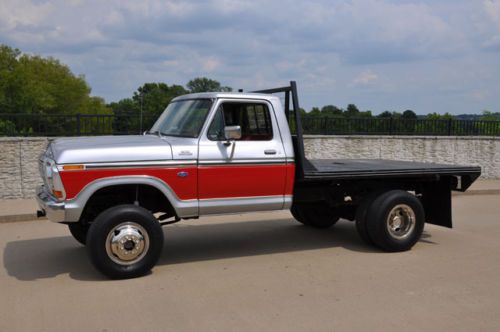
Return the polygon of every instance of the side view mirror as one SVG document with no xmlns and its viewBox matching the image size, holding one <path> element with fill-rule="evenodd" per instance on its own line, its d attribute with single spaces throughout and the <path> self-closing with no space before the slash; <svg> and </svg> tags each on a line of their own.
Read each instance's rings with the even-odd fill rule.
<svg viewBox="0 0 500 332">
<path fill-rule="evenodd" d="M 225 136 L 226 140 L 236 140 L 240 139 L 242 135 L 241 131 L 241 127 L 238 125 L 234 126 L 225 126 L 224 129 Z"/>
</svg>

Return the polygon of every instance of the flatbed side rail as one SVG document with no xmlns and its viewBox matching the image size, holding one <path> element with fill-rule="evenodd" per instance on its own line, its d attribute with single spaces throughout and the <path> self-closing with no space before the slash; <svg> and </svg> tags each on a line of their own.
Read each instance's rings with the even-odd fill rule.
<svg viewBox="0 0 500 332">
<path fill-rule="evenodd" d="M 255 93 L 272 94 L 279 93 L 285 93 L 285 99 L 284 108 L 286 117 L 290 125 L 290 100 L 292 105 L 295 127 L 295 133 L 294 141 L 295 153 L 296 175 L 298 179 L 304 179 L 304 167 L 305 157 L 303 135 L 302 123 L 300 115 L 300 110 L 297 89 L 296 81 L 291 81 L 289 86 L 268 89 L 253 91 Z"/>
</svg>

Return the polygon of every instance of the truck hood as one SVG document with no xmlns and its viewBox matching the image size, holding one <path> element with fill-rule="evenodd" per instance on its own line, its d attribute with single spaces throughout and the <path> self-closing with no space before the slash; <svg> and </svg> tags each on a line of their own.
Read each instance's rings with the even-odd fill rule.
<svg viewBox="0 0 500 332">
<path fill-rule="evenodd" d="M 152 135 L 128 136 L 111 136 L 89 137 L 67 138 L 60 138 L 55 140 L 50 144 L 48 152 L 57 164 L 64 164 L 114 162 L 155 161 L 172 159 L 172 148 L 169 142 L 164 138 Z"/>
</svg>

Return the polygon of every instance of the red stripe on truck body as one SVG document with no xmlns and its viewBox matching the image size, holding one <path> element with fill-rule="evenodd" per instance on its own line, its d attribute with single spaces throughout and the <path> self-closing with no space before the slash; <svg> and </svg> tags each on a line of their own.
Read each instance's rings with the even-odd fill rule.
<svg viewBox="0 0 500 332">
<path fill-rule="evenodd" d="M 292 174 L 294 169 L 294 164 L 270 165 L 251 165 L 203 166 L 199 168 L 199 199 L 203 199 L 245 197 L 268 196 L 277 196 L 287 194 L 292 191 L 288 187 L 289 180 L 287 178 L 288 169 Z M 292 179 L 292 188 L 293 186 L 293 177 Z"/>
<path fill-rule="evenodd" d="M 124 176 L 148 176 L 158 178 L 167 184 L 181 200 L 246 197 L 292 195 L 295 175 L 295 164 L 274 165 L 256 164 L 252 165 L 227 165 L 201 166 L 167 167 L 131 168 L 91 169 L 82 170 L 60 171 L 60 175 L 66 192 L 66 199 L 74 199 L 86 185 L 100 179 Z M 178 176 L 179 172 L 188 172 L 187 176 Z"/>
<path fill-rule="evenodd" d="M 171 167 L 139 168 L 107 169 L 90 169 L 79 171 L 61 171 L 60 174 L 66 193 L 66 199 L 71 199 L 77 196 L 80 191 L 87 185 L 94 181 L 105 178 L 121 176 L 148 176 L 155 177 L 165 182 L 175 193 L 181 200 L 197 199 L 197 172 L 198 170 L 196 166 L 191 167 Z M 182 177 L 178 176 L 178 172 L 187 172 L 188 176 Z"/>
</svg>

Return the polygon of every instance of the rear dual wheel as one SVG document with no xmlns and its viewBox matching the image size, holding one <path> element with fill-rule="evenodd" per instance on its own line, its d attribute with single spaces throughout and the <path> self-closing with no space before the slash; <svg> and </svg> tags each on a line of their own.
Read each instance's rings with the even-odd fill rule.
<svg viewBox="0 0 500 332">
<path fill-rule="evenodd" d="M 339 220 L 339 216 L 335 212 L 334 210 L 328 207 L 328 205 L 320 203 L 315 204 L 306 204 L 302 205 L 296 204 L 292 205 L 291 210 L 290 210 L 294 218 L 298 221 L 305 225 L 317 228 L 327 228 L 332 226 Z"/>
<path fill-rule="evenodd" d="M 411 249 L 415 243 L 419 240 L 423 231 L 425 219 L 424 209 L 418 198 L 402 190 L 392 190 L 386 192 L 369 195 L 366 199 L 362 201 L 357 210 L 356 217 L 356 227 L 361 238 L 369 244 L 372 244 L 386 251 L 392 252 L 405 251 Z"/>
</svg>

